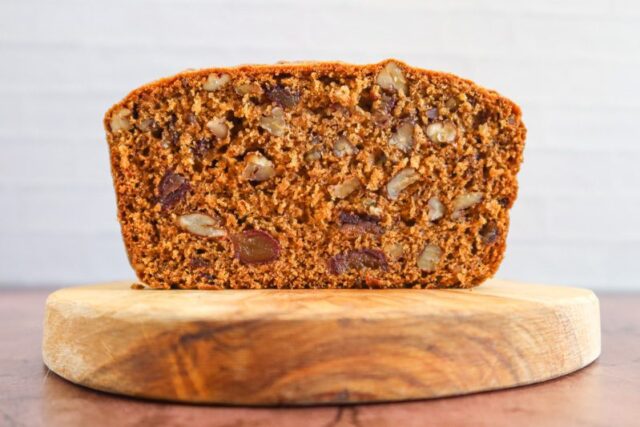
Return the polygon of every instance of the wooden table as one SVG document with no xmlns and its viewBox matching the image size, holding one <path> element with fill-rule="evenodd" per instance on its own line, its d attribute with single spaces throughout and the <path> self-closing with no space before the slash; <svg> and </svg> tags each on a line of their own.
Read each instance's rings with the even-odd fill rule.
<svg viewBox="0 0 640 427">
<path fill-rule="evenodd" d="M 508 390 L 435 400 L 337 407 L 278 408 L 207 407 L 141 401 L 97 392 L 74 385 L 49 372 L 41 360 L 42 311 L 48 290 L 0 290 L 0 426 L 107 426 L 170 426 L 314 426 L 383 426 L 404 427 L 434 425 L 461 426 L 636 426 L 640 425 L 640 295 L 600 295 L 602 315 L 603 350 L 601 358 L 587 368 L 566 377 L 540 384 Z"/>
</svg>

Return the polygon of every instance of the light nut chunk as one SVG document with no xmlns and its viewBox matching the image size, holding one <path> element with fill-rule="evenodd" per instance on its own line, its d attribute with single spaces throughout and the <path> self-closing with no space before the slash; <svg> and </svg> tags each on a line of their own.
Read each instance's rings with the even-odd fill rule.
<svg viewBox="0 0 640 427">
<path fill-rule="evenodd" d="M 246 180 L 260 182 L 265 181 L 275 176 L 276 170 L 275 172 L 274 164 L 268 159 L 258 152 L 250 152 L 245 157 L 245 167 L 243 170 L 241 177 Z"/>
<path fill-rule="evenodd" d="M 260 86 L 256 83 L 244 83 L 235 87 L 235 90 L 237 94 L 243 96 L 248 94 L 249 95 L 258 95 L 262 93 L 262 90 Z"/>
<path fill-rule="evenodd" d="M 357 177 L 351 177 L 338 184 L 329 187 L 329 192 L 333 199 L 343 199 L 347 197 L 355 191 L 361 188 L 361 183 Z"/>
<path fill-rule="evenodd" d="M 472 192 L 470 193 L 465 193 L 458 196 L 453 200 L 452 207 L 453 209 L 452 218 L 457 218 L 461 217 L 464 211 L 469 208 L 479 203 L 483 198 L 483 193 L 477 192 Z"/>
<path fill-rule="evenodd" d="M 287 129 L 287 125 L 285 119 L 285 115 L 283 109 L 278 107 L 272 109 L 271 114 L 260 119 L 260 126 L 275 136 L 284 136 Z"/>
<path fill-rule="evenodd" d="M 203 86 L 203 89 L 210 92 L 215 91 L 226 85 L 230 80 L 230 76 L 227 74 L 210 74 L 207 79 Z"/>
<path fill-rule="evenodd" d="M 378 73 L 376 82 L 379 86 L 388 91 L 395 91 L 399 93 L 407 94 L 407 82 L 401 69 L 397 64 L 390 62 Z"/>
<path fill-rule="evenodd" d="M 396 147 L 404 153 L 408 153 L 412 150 L 413 146 L 413 139 L 414 125 L 408 122 L 400 125 L 395 133 L 391 137 L 389 140 L 389 145 Z"/>
<path fill-rule="evenodd" d="M 131 112 L 128 108 L 123 108 L 113 114 L 110 123 L 110 127 L 113 133 L 122 130 L 129 130 L 132 126 L 131 119 L 130 121 Z"/>
<path fill-rule="evenodd" d="M 442 251 L 437 245 L 427 244 L 418 256 L 417 259 L 417 266 L 422 270 L 428 272 L 434 272 L 439 262 L 442 255 Z"/>
<path fill-rule="evenodd" d="M 403 257 L 404 251 L 403 245 L 400 243 L 393 243 L 388 245 L 384 246 L 384 251 L 389 259 L 392 261 L 397 261 L 401 259 Z"/>
<path fill-rule="evenodd" d="M 338 138 L 334 144 L 333 151 L 336 156 L 340 158 L 347 156 L 352 155 L 356 153 L 355 147 L 348 141 L 346 137 L 343 136 Z"/>
<path fill-rule="evenodd" d="M 305 162 L 311 163 L 322 159 L 322 151 L 319 147 L 315 147 L 308 151 L 304 154 L 304 158 Z"/>
<path fill-rule="evenodd" d="M 229 129 L 224 119 L 218 118 L 214 118 L 207 122 L 206 126 L 217 138 L 221 139 L 225 138 L 228 134 Z"/>
<path fill-rule="evenodd" d="M 441 143 L 450 143 L 455 141 L 457 134 L 457 130 L 454 124 L 450 122 L 435 122 L 428 125 L 426 129 L 426 134 L 429 139 L 434 142 Z"/>
<path fill-rule="evenodd" d="M 411 168 L 405 168 L 400 171 L 388 182 L 387 187 L 387 194 L 390 200 L 396 200 L 399 196 L 402 191 L 414 183 L 421 180 L 421 176 L 415 169 Z"/>
<path fill-rule="evenodd" d="M 435 221 L 443 217 L 445 209 L 444 206 L 437 197 L 433 197 L 428 200 L 428 217 L 429 221 Z"/>
<path fill-rule="evenodd" d="M 208 215 L 199 213 L 192 213 L 179 216 L 177 222 L 180 227 L 189 233 L 203 237 L 223 237 L 227 234 L 225 230 L 220 228 L 218 221 Z"/>
</svg>

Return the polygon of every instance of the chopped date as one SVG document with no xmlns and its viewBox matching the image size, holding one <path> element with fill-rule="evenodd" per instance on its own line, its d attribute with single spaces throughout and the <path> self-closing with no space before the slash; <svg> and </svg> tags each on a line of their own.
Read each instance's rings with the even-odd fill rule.
<svg viewBox="0 0 640 427">
<path fill-rule="evenodd" d="M 481 228 L 480 233 L 481 238 L 483 243 L 489 245 L 493 243 L 498 239 L 499 235 L 499 230 L 497 226 L 494 222 L 491 222 L 486 224 Z"/>
<path fill-rule="evenodd" d="M 208 138 L 203 138 L 196 141 L 191 149 L 194 156 L 197 160 L 204 158 L 207 153 L 212 149 L 214 144 L 212 140 Z"/>
<path fill-rule="evenodd" d="M 167 210 L 172 208 L 182 200 L 190 189 L 190 185 L 186 178 L 179 174 L 177 174 L 172 171 L 167 171 L 163 177 L 158 187 L 158 194 L 156 198 L 156 203 L 160 203 L 163 209 Z"/>
<path fill-rule="evenodd" d="M 376 269 L 385 271 L 389 268 L 385 254 L 381 251 L 376 249 L 358 249 L 356 250 L 351 250 L 337 254 L 329 259 L 328 264 L 329 273 L 337 275 L 342 274 L 349 270 Z"/>
<path fill-rule="evenodd" d="M 281 248 L 279 243 L 276 239 L 266 232 L 254 229 L 252 230 L 246 230 L 241 233 L 232 235 L 231 239 L 234 246 L 235 256 L 242 264 L 262 264 L 271 262 L 276 260 L 280 257 Z"/>
<path fill-rule="evenodd" d="M 376 216 L 367 214 L 346 212 L 342 210 L 339 214 L 338 218 L 341 225 L 344 230 L 351 231 L 366 232 L 376 234 L 380 234 L 384 231 L 379 224 L 380 218 Z"/>
<path fill-rule="evenodd" d="M 300 97 L 299 92 L 290 89 L 277 84 L 276 86 L 268 88 L 267 87 L 266 94 L 270 101 L 274 102 L 282 107 L 289 108 L 293 107 L 299 103 Z"/>
<path fill-rule="evenodd" d="M 190 266 L 191 267 L 196 269 L 208 267 L 210 265 L 209 261 L 203 258 L 199 257 L 192 257 L 189 264 Z"/>
</svg>

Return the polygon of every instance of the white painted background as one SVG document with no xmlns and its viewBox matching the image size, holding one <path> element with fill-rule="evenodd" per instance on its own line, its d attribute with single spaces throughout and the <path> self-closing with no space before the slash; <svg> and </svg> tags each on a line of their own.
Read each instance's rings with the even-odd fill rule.
<svg viewBox="0 0 640 427">
<path fill-rule="evenodd" d="M 119 234 L 101 120 L 104 110 L 138 85 L 190 67 L 302 59 L 337 59 L 355 62 L 370 62 L 393 56 L 417 66 L 450 71 L 497 90 L 521 104 L 529 131 L 519 198 L 513 211 L 507 256 L 497 276 L 524 280 L 585 286 L 600 290 L 640 290 L 640 5 L 640 1 L 626 0 L 344 1 L 303 1 L 107 0 L 0 0 L 0 285 L 61 285 L 132 277 Z"/>
</svg>

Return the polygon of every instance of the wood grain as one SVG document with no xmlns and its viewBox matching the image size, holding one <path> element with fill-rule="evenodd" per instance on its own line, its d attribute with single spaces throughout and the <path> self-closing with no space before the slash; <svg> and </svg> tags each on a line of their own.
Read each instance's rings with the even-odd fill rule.
<svg viewBox="0 0 640 427">
<path fill-rule="evenodd" d="M 600 352 L 599 302 L 592 292 L 581 289 L 491 281 L 473 290 L 386 290 L 374 291 L 352 290 L 162 291 L 129 289 L 130 281 L 65 289 L 53 293 L 47 300 L 44 327 L 43 356 L 46 366 L 66 379 L 95 389 L 134 396 L 188 402 L 269 405 L 387 401 L 456 395 L 540 382 L 580 369 L 596 359 Z"/>
<path fill-rule="evenodd" d="M 43 321 L 45 301 L 50 289 L 0 289 L 0 362 L 0 427 L 64 427 L 75 426 L 110 427 L 168 426 L 213 427 L 251 426 L 256 427 L 400 427 L 448 426 L 501 427 L 637 426 L 640 382 L 640 294 L 599 294 L 602 319 L 602 354 L 593 364 L 574 373 L 552 380 L 526 386 L 449 398 L 344 406 L 278 407 L 251 407 L 179 404 L 118 396 L 75 385 L 53 373 L 43 365 L 41 351 Z"/>
</svg>

